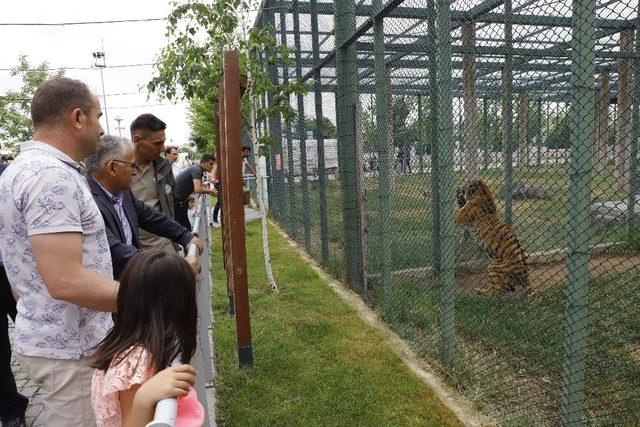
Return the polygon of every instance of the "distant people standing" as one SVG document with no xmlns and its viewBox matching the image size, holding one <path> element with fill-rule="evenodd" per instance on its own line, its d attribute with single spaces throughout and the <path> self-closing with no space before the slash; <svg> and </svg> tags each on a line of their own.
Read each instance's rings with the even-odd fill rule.
<svg viewBox="0 0 640 427">
<path fill-rule="evenodd" d="M 254 176 L 256 176 L 256 173 L 253 167 L 249 164 L 248 159 L 251 153 L 251 148 L 247 146 L 243 146 L 241 150 L 242 158 L 242 170 L 243 180 L 247 170 Z"/>
<path fill-rule="evenodd" d="M 39 86 L 30 104 L 34 135 L 32 141 L 22 143 L 20 154 L 0 177 L 0 220 L 3 226 L 0 236 L 0 250 L 11 286 L 19 296 L 13 346 L 23 370 L 36 382 L 43 385 L 40 390 L 45 410 L 43 418 L 48 426 L 95 426 L 90 397 L 92 371 L 89 358 L 95 346 L 104 338 L 113 324 L 110 312 L 116 311 L 116 297 L 119 285 L 112 278 L 112 265 L 104 223 L 82 173 L 84 169 L 79 162 L 95 151 L 103 131 L 99 121 L 102 114 L 98 100 L 83 82 L 66 78 L 52 78 Z"/>
<path fill-rule="evenodd" d="M 218 160 L 215 164 L 211 174 L 212 174 L 212 180 L 214 184 L 214 188 L 218 191 L 217 202 L 214 208 L 212 218 L 214 227 L 219 227 L 219 223 L 218 218 L 221 205 L 222 194 L 220 176 L 220 167 L 218 154 L 216 152 L 216 158 Z"/>
<path fill-rule="evenodd" d="M 253 176 L 256 176 L 256 172 L 252 166 L 248 161 L 248 159 L 251 153 L 251 148 L 247 146 L 242 146 L 241 150 L 242 172 L 243 183 L 248 170 Z M 216 175 L 215 173 L 214 178 L 218 177 L 216 180 L 215 187 L 218 192 L 218 200 L 214 208 L 213 215 L 213 223 L 214 227 L 219 227 L 219 223 L 218 218 L 221 207 L 221 184 L 219 180 L 219 176 L 216 169 Z"/>
<path fill-rule="evenodd" d="M 175 179 L 183 169 L 176 163 L 179 157 L 179 153 L 177 147 L 171 146 L 165 149 L 165 156 L 167 160 L 171 163 L 173 175 Z"/>
<path fill-rule="evenodd" d="M 215 163 L 215 156 L 211 154 L 204 154 L 201 159 L 200 164 L 191 166 L 182 171 L 176 180 L 176 187 L 174 203 L 175 203 L 175 220 L 185 227 L 189 228 L 190 224 L 187 212 L 188 210 L 188 199 L 193 193 L 200 194 L 209 194 L 214 196 L 218 194 L 217 190 L 204 187 L 202 181 L 205 172 L 211 172 Z"/>
<path fill-rule="evenodd" d="M 133 180 L 132 191 L 136 198 L 155 209 L 175 218 L 174 203 L 175 180 L 170 162 L 161 156 L 164 150 L 166 125 L 162 120 L 151 114 L 141 114 L 130 124 L 131 138 L 135 146 L 135 162 L 140 169 L 140 173 Z M 143 248 L 154 248 L 166 250 L 177 250 L 171 240 L 140 230 L 140 240 Z"/>
</svg>

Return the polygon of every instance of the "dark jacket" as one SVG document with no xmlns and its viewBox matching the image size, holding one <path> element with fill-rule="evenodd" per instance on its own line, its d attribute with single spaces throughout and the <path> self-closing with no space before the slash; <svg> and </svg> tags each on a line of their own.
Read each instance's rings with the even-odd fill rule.
<svg viewBox="0 0 640 427">
<path fill-rule="evenodd" d="M 4 163 L 0 163 L 0 175 L 2 175 L 2 174 L 8 166 L 8 164 Z M 4 267 L 3 262 L 1 256 L 0 257 L 0 267 Z"/>
<path fill-rule="evenodd" d="M 113 264 L 114 278 L 118 278 L 127 263 L 141 248 L 139 237 L 139 228 L 162 237 L 167 238 L 186 247 L 193 237 L 191 232 L 165 214 L 145 204 L 134 197 L 133 193 L 129 190 L 123 192 L 123 207 L 132 232 L 132 246 L 124 243 L 125 237 L 122 225 L 111 201 L 101 187 L 91 176 L 87 175 L 86 177 L 93 196 L 105 222 L 105 226 Z"/>
</svg>

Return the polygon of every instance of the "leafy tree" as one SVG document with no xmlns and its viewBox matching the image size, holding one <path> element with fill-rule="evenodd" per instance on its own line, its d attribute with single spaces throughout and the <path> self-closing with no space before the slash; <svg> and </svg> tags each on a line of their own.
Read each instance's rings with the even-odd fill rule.
<svg viewBox="0 0 640 427">
<path fill-rule="evenodd" d="M 413 114 L 417 107 L 411 98 L 405 96 L 393 97 L 392 109 L 393 143 L 397 148 L 412 147 L 418 141 L 417 126 L 417 113 Z"/>
<path fill-rule="evenodd" d="M 487 130 L 487 145 L 489 151 L 500 151 L 502 146 L 502 121 L 500 115 L 500 104 L 498 101 L 490 100 L 487 103 L 487 114 L 486 118 Z M 477 114 L 477 133 L 479 140 L 478 147 L 482 147 L 482 139 L 484 138 L 485 120 L 483 107 L 479 107 Z"/>
<path fill-rule="evenodd" d="M 0 96 L 0 140 L 5 140 L 11 148 L 17 142 L 26 141 L 32 138 L 33 132 L 30 114 L 30 106 L 31 100 L 38 86 L 51 77 L 63 76 L 64 72 L 60 71 L 53 73 L 49 71 L 46 61 L 35 67 L 29 63 L 27 56 L 21 55 L 18 59 L 19 64 L 11 70 L 10 74 L 15 77 L 19 76 L 21 80 L 21 85 L 20 89 L 7 91 L 4 95 Z"/>
<path fill-rule="evenodd" d="M 295 112 L 288 102 L 292 94 L 305 93 L 305 86 L 295 80 L 286 85 L 278 82 L 272 82 L 267 71 L 268 65 L 291 66 L 290 49 L 276 43 L 273 27 L 249 28 L 241 11 L 258 8 L 259 4 L 241 0 L 218 0 L 214 3 L 195 0 L 188 0 L 183 3 L 174 3 L 174 10 L 169 14 L 167 28 L 168 44 L 161 51 L 155 63 L 156 74 L 147 86 L 150 91 L 169 99 L 179 98 L 191 101 L 191 117 L 194 140 L 197 144 L 211 144 L 216 130 L 202 125 L 201 120 L 208 116 L 212 123 L 218 99 L 218 87 L 222 80 L 222 59 L 224 50 L 235 50 L 239 51 L 240 71 L 248 77 L 248 86 L 242 97 L 243 121 L 254 147 L 253 152 L 256 166 L 259 166 L 258 156 L 268 152 L 273 142 L 267 134 L 257 138 L 256 129 L 263 126 L 268 117 L 283 117 L 286 121 L 295 118 Z M 262 219 L 263 247 L 268 278 L 272 289 L 277 289 L 271 268 L 267 234 L 266 214 L 261 197 L 257 197 Z M 259 101 L 268 93 L 272 95 L 273 103 L 263 108 Z M 256 167 L 257 176 L 258 194 L 262 194 L 261 170 Z"/>
<path fill-rule="evenodd" d="M 214 108 L 205 101 L 198 99 L 194 99 L 189 102 L 187 113 L 188 122 L 191 130 L 190 138 L 198 151 L 211 152 L 215 150 L 216 133 L 215 124 L 212 119 L 213 115 L 212 110 Z"/>
<path fill-rule="evenodd" d="M 322 117 L 323 137 L 325 139 L 335 139 L 337 136 L 337 128 L 335 124 L 327 117 Z M 315 136 L 317 126 L 316 125 L 317 122 L 315 118 L 308 115 L 305 119 L 305 130 L 308 132 L 313 132 Z M 297 128 L 297 122 L 296 120 L 295 135 L 299 135 L 299 131 Z"/>
<path fill-rule="evenodd" d="M 504 125 L 501 114 L 502 105 L 501 101 L 495 100 L 487 100 L 487 115 L 486 119 L 487 125 L 487 137 L 488 149 L 491 151 L 502 151 L 503 147 L 503 139 Z M 544 125 L 544 115 L 540 123 L 538 119 L 538 105 L 530 102 L 527 109 L 527 120 L 526 129 L 527 141 L 531 144 L 538 135 L 540 127 Z M 483 107 L 479 106 L 477 114 L 477 133 L 479 140 L 478 147 L 482 147 L 482 140 L 484 136 L 484 131 L 485 121 Z M 518 122 L 517 111 L 514 110 L 514 116 L 512 120 L 512 136 L 511 140 L 514 148 L 519 141 L 518 134 Z"/>
<path fill-rule="evenodd" d="M 569 149 L 570 144 L 569 114 L 561 113 L 552 119 L 550 130 L 546 139 L 545 144 L 548 148 L 555 149 Z"/>
<path fill-rule="evenodd" d="M 415 148 L 419 156 L 421 149 L 424 156 L 430 154 L 429 136 L 428 107 L 425 106 L 423 110 L 423 124 L 418 121 L 418 109 L 417 98 L 408 96 L 393 96 L 392 101 L 392 135 L 393 143 L 396 148 Z M 365 138 L 367 145 L 367 149 L 371 151 L 376 151 L 377 127 L 375 121 L 376 101 L 374 100 L 368 107 L 363 115 L 363 123 Z M 422 130 L 423 140 L 420 142 L 420 127 L 422 124 Z"/>
</svg>

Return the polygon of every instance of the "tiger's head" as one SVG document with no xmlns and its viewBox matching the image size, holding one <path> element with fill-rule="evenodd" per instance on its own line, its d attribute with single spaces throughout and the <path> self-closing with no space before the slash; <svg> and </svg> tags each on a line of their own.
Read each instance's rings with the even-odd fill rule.
<svg viewBox="0 0 640 427">
<path fill-rule="evenodd" d="M 493 195 L 489 187 L 485 181 L 481 180 L 468 181 L 464 186 L 457 188 L 456 193 L 457 203 L 460 208 L 464 207 L 467 203 L 472 203 L 475 205 L 479 206 L 482 211 L 487 214 L 496 214 L 497 211 Z"/>
</svg>

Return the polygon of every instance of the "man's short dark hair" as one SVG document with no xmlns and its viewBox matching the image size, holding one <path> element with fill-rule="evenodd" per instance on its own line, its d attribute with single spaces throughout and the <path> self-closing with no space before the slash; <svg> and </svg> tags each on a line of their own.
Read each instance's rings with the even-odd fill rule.
<svg viewBox="0 0 640 427">
<path fill-rule="evenodd" d="M 248 146 L 242 146 L 241 151 L 251 151 L 251 148 Z"/>
<path fill-rule="evenodd" d="M 165 155 L 169 155 L 173 149 L 177 150 L 179 149 L 175 146 L 170 146 L 165 149 Z"/>
<path fill-rule="evenodd" d="M 51 125 L 60 120 L 75 109 L 79 108 L 87 115 L 91 114 L 94 104 L 94 96 L 86 84 L 78 80 L 62 77 L 56 77 L 46 81 L 39 86 L 34 95 L 31 104 L 31 116 L 34 129 L 38 128 L 41 125 Z"/>
<path fill-rule="evenodd" d="M 204 153 L 200 161 L 201 164 L 207 163 L 214 159 L 215 162 L 215 157 L 213 154 L 207 153 L 205 155 Z"/>
<path fill-rule="evenodd" d="M 167 126 L 164 122 L 155 116 L 156 115 L 146 113 L 139 116 L 132 122 L 130 126 L 131 138 L 133 139 L 134 134 L 141 133 L 144 137 L 149 133 L 165 130 Z"/>
</svg>

